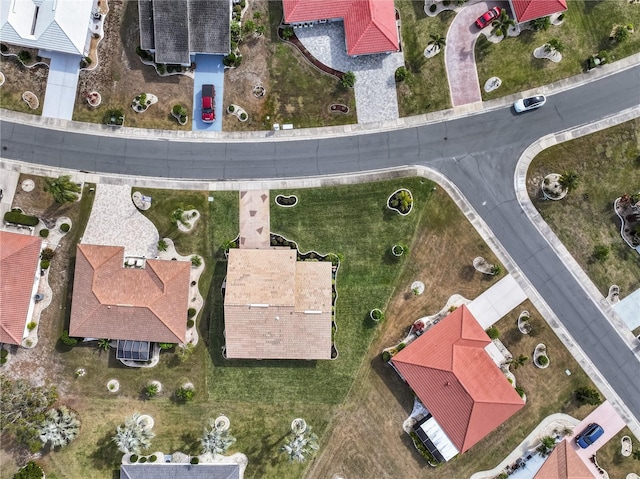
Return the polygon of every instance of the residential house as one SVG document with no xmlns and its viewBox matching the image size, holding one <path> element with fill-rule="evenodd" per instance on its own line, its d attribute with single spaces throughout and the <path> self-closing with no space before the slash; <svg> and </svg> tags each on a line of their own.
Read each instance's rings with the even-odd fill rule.
<svg viewBox="0 0 640 479">
<path fill-rule="evenodd" d="M 150 359 L 151 343 L 185 343 L 187 315 L 189 304 L 190 270 L 191 264 L 186 261 L 145 260 L 125 261 L 124 247 L 80 244 L 77 249 L 69 335 L 75 337 L 118 340 L 117 355 L 118 359 L 145 361 Z"/>
<path fill-rule="evenodd" d="M 28 334 L 27 325 L 31 319 L 35 306 L 36 294 L 41 276 L 39 266 L 41 247 L 41 238 L 4 231 L 0 231 L 0 343 L 21 345 L 23 340 Z"/>
<path fill-rule="evenodd" d="M 493 344 L 485 332 L 466 306 L 462 305 L 401 350 L 391 360 L 392 364 L 429 412 L 423 419 L 414 425 L 414 431 L 426 447 L 439 462 L 446 461 L 458 454 L 467 451 L 518 411 L 524 407 L 524 401 L 511 385 L 485 348 Z"/>
<path fill-rule="evenodd" d="M 156 63 L 190 65 L 192 56 L 196 54 L 218 54 L 227 55 L 230 51 L 230 34 L 231 0 L 139 0 L 138 5 L 141 49 L 154 52 Z"/>
<path fill-rule="evenodd" d="M 332 262 L 307 262 L 297 261 L 297 251 L 289 248 L 269 249 L 233 249 L 229 251 L 224 307 L 226 350 L 226 358 L 269 359 L 330 359 L 332 346 Z"/>
<path fill-rule="evenodd" d="M 100 15 L 96 12 L 98 0 L 0 0 L 0 37 L 4 43 L 48 51 L 65 53 L 85 56 L 89 53 L 94 15 Z"/>
<path fill-rule="evenodd" d="M 244 468 L 241 464 L 221 463 L 176 464 L 174 463 L 137 463 L 135 464 L 125 464 L 121 465 L 120 474 L 120 479 L 242 479 Z"/>
<path fill-rule="evenodd" d="M 532 479 L 594 479 L 596 476 L 589 469 L 578 455 L 573 446 L 565 439 L 558 444 L 547 458 L 541 467 Z"/>
<path fill-rule="evenodd" d="M 345 37 L 347 54 L 351 56 L 398 52 L 400 48 L 399 37 L 394 4 L 393 0 L 283 0 L 284 18 L 285 22 L 294 26 L 308 26 L 329 21 L 344 21 Z"/>
<path fill-rule="evenodd" d="M 509 0 L 509 3 L 514 16 L 515 21 L 518 23 L 525 23 L 539 18 L 566 11 L 568 9 L 566 0 Z"/>
</svg>

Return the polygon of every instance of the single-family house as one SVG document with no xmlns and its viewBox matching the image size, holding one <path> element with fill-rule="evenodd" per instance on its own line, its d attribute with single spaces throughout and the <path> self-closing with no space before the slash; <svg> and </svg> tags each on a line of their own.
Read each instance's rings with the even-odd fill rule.
<svg viewBox="0 0 640 479">
<path fill-rule="evenodd" d="M 332 347 L 332 262 L 311 262 L 297 261 L 297 251 L 289 248 L 267 249 L 229 249 L 224 308 L 226 358 L 265 359 L 330 359 Z"/>
<path fill-rule="evenodd" d="M 514 16 L 515 21 L 518 23 L 525 23 L 539 18 L 566 11 L 568 9 L 566 0 L 509 0 L 509 3 Z"/>
<path fill-rule="evenodd" d="M 565 439 L 559 443 L 549 455 L 541 467 L 532 479 L 593 479 L 597 477 L 590 470 L 579 456 L 573 446 Z"/>
<path fill-rule="evenodd" d="M 284 21 L 293 26 L 308 26 L 329 21 L 344 21 L 344 26 L 347 55 L 352 56 L 397 52 L 400 48 L 399 35 L 396 20 L 395 8 L 393 0 L 283 0 Z"/>
<path fill-rule="evenodd" d="M 23 340 L 28 334 L 27 326 L 33 314 L 40 277 L 39 263 L 42 243 L 40 238 L 6 231 L 0 231 L 0 343 L 21 345 Z"/>
<path fill-rule="evenodd" d="M 0 0 L 0 37 L 3 42 L 28 48 L 86 56 L 89 52 L 92 31 L 93 19 L 95 15 L 100 16 L 97 12 L 97 0 Z"/>
<path fill-rule="evenodd" d="M 227 55 L 230 51 L 230 34 L 231 0 L 139 0 L 138 5 L 139 14 L 140 44 L 141 49 L 154 52 L 156 63 L 190 65 L 192 56 L 196 54 L 216 54 Z"/>
<path fill-rule="evenodd" d="M 391 363 L 415 393 L 429 413 L 414 425 L 414 431 L 428 450 L 441 462 L 449 460 L 458 454 L 467 451 L 518 411 L 523 408 L 525 403 L 509 382 L 485 348 L 494 344 L 466 306 L 462 305 L 409 344 L 391 359 Z"/>
<path fill-rule="evenodd" d="M 165 463 L 136 463 L 134 464 L 122 464 L 120 470 L 120 479 L 243 479 L 244 465 L 233 463 L 209 463 L 187 464 Z"/>
<path fill-rule="evenodd" d="M 133 261 L 133 267 L 129 267 L 130 261 L 125 262 L 123 247 L 79 244 L 77 250 L 69 331 L 70 336 L 77 337 L 118 340 L 116 358 L 137 361 L 149 361 L 151 352 L 151 343 L 185 343 L 189 302 L 190 273 L 191 263 L 186 261 L 171 261 L 150 259 Z"/>
</svg>

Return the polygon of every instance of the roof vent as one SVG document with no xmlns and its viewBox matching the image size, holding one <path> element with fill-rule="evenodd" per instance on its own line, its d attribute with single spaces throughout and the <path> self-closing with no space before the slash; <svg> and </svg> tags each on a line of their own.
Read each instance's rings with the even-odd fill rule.
<svg viewBox="0 0 640 479">
<path fill-rule="evenodd" d="M 279 316 L 275 316 L 275 320 L 279 320 L 281 318 Z"/>
</svg>

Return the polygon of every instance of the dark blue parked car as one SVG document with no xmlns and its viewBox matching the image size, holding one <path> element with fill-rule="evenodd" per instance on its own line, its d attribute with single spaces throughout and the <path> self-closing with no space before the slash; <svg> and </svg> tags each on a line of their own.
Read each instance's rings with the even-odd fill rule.
<svg viewBox="0 0 640 479">
<path fill-rule="evenodd" d="M 590 423 L 584 431 L 575 438 L 576 443 L 580 448 L 585 449 L 587 448 L 603 435 L 604 431 L 602 427 L 595 423 Z"/>
</svg>

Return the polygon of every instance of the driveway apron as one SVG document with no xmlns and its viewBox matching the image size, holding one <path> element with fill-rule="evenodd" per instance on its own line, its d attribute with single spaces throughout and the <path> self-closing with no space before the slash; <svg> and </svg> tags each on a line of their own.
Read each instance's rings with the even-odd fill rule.
<svg viewBox="0 0 640 479">
<path fill-rule="evenodd" d="M 75 103 L 81 56 L 56 52 L 52 52 L 50 58 L 50 65 L 44 102 L 42 116 L 67 120 L 71 120 Z"/>
<path fill-rule="evenodd" d="M 196 67 L 194 81 L 192 131 L 222 131 L 223 98 L 224 74 L 223 55 L 201 54 L 195 54 Z M 212 123 L 206 123 L 202 121 L 201 113 L 202 87 L 203 84 L 213 84 L 215 87 L 215 121 Z"/>
<path fill-rule="evenodd" d="M 452 104 L 454 107 L 482 101 L 478 76 L 476 68 L 474 50 L 476 40 L 479 34 L 479 30 L 475 24 L 475 20 L 481 15 L 495 5 L 495 3 L 480 2 L 463 8 L 461 12 L 456 15 L 447 33 L 445 52 L 445 61 L 449 84 Z"/>
</svg>

